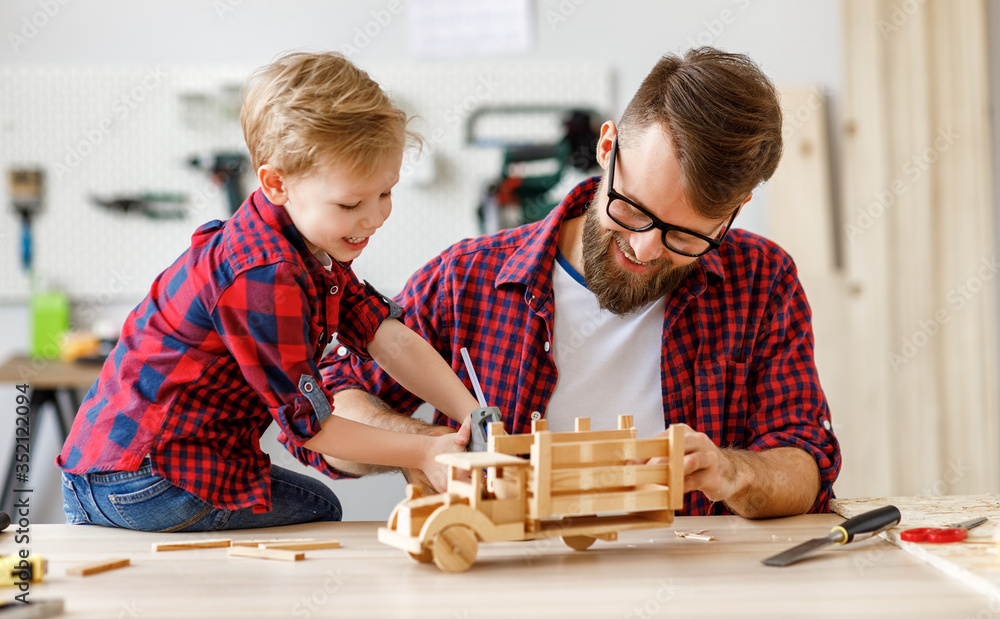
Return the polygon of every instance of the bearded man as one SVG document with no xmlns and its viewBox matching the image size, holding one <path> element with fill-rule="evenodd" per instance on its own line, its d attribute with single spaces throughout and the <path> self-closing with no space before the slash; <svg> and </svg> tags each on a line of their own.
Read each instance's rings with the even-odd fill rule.
<svg viewBox="0 0 1000 619">
<path fill-rule="evenodd" d="M 543 221 L 453 245 L 412 276 L 398 297 L 407 325 L 428 340 L 463 378 L 467 376 L 459 350 L 468 347 L 487 401 L 501 409 L 507 433 L 528 432 L 533 419 L 547 419 L 549 431 L 572 430 L 574 417 L 591 417 L 591 430 L 614 429 L 617 414 L 633 414 L 639 437 L 656 436 L 671 424 L 686 424 L 684 515 L 735 513 L 749 518 L 772 517 L 827 510 L 842 459 L 814 363 L 810 310 L 791 258 L 773 242 L 730 226 L 757 186 L 771 177 L 781 157 L 781 113 L 777 93 L 767 76 L 746 56 L 701 47 L 681 56 L 664 55 L 648 75 L 617 124 L 608 120 L 601 129 L 596 158 L 606 173 L 580 183 Z M 446 426 L 422 423 L 409 417 L 421 403 L 373 363 L 359 360 L 342 348 L 329 355 L 322 370 L 326 385 L 335 396 L 335 413 L 392 430 L 435 433 L 454 431 Z M 380 473 L 384 468 L 334 460 L 301 448 L 295 456 L 332 476 Z M 419 471 L 406 471 L 412 480 L 420 480 Z"/>
</svg>

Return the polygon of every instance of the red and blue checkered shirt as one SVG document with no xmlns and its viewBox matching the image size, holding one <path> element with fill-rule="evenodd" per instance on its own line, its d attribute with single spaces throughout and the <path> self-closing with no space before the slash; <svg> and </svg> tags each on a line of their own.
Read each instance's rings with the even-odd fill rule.
<svg viewBox="0 0 1000 619">
<path fill-rule="evenodd" d="M 217 507 L 233 509 L 252 507 L 256 513 L 270 510 L 269 458 L 260 450 L 259 437 L 274 419 L 279 424 L 283 443 L 300 446 L 320 431 L 320 423 L 329 415 L 332 398 L 321 386 L 318 362 L 333 336 L 359 356 L 367 359 L 366 346 L 391 310 L 386 299 L 359 282 L 348 266 L 335 262 L 329 271 L 309 252 L 284 208 L 270 203 L 258 189 L 227 222 L 213 221 L 199 228 L 192 237 L 191 247 L 155 280 L 148 295 L 127 318 L 120 339 L 86 397 L 56 464 L 69 473 L 136 470 L 148 454 L 155 473 Z"/>
<path fill-rule="evenodd" d="M 661 356 L 661 390 L 665 424 L 684 423 L 709 436 L 717 445 L 757 451 L 784 446 L 798 447 L 814 457 L 821 473 L 821 490 L 811 510 L 826 512 L 841 462 L 839 445 L 831 430 L 829 410 L 814 365 L 810 310 L 791 258 L 771 242 L 742 230 L 732 230 L 719 250 L 704 256 L 686 280 L 666 299 Z M 543 415 L 559 375 L 551 353 L 553 306 L 552 275 L 562 220 L 581 216 L 592 200 L 599 178 L 592 178 L 578 185 L 544 221 L 455 244 L 412 276 L 397 300 L 406 309 L 405 322 L 449 359 L 456 373 L 469 384 L 459 350 L 466 346 L 476 361 L 478 377 L 487 401 L 501 409 L 507 433 L 528 433 L 533 412 Z M 412 413 L 421 401 L 403 389 L 373 363 L 347 355 L 327 358 L 322 369 L 327 388 L 334 393 L 353 387 L 377 394 L 399 413 Z M 728 510 L 697 492 L 687 496 L 683 515 L 724 514 Z M 297 458 L 331 475 L 338 476 L 316 453 L 291 447 Z M 438 413 L 436 423 L 450 422 Z"/>
</svg>

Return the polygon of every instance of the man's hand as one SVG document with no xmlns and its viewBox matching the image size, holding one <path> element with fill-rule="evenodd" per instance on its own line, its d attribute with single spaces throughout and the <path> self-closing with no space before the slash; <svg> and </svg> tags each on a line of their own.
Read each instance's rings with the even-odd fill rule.
<svg viewBox="0 0 1000 619">
<path fill-rule="evenodd" d="M 713 443 L 706 434 L 694 431 L 685 425 L 684 492 L 701 491 L 712 502 L 725 501 L 749 481 L 743 477 L 734 459 Z"/>
<path fill-rule="evenodd" d="M 701 491 L 712 502 L 723 501 L 731 511 L 748 518 L 777 517 L 804 513 L 814 504 L 820 488 L 819 469 L 813 457 L 803 450 L 792 447 L 781 447 L 759 452 L 734 449 L 721 449 L 704 433 L 696 432 L 685 424 L 684 492 Z M 666 437 L 666 433 L 661 433 L 658 438 Z"/>
</svg>

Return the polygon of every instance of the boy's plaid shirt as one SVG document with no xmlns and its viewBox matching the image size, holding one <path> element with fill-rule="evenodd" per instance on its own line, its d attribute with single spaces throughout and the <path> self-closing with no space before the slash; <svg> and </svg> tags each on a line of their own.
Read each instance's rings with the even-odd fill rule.
<svg viewBox="0 0 1000 619">
<path fill-rule="evenodd" d="M 217 507 L 235 509 L 250 507 L 259 512 L 270 510 L 269 460 L 259 447 L 259 437 L 274 419 L 280 425 L 282 441 L 301 446 L 319 431 L 332 399 L 320 386 L 317 361 L 333 336 L 359 356 L 367 358 L 366 347 L 390 311 L 388 301 L 358 281 L 348 265 L 335 264 L 328 272 L 310 252 L 283 207 L 270 203 L 258 189 L 227 222 L 213 221 L 196 230 L 189 249 L 155 280 L 148 295 L 127 318 L 120 339 L 82 405 L 56 464 L 69 473 L 136 470 L 148 453 L 154 472 Z M 300 387 L 311 380 L 318 388 L 311 390 L 312 401 Z"/>
</svg>

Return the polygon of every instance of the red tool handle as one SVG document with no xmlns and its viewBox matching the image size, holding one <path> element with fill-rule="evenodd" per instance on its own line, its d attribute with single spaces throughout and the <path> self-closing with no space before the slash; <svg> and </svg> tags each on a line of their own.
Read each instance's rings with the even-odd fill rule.
<svg viewBox="0 0 1000 619">
<path fill-rule="evenodd" d="M 946 543 L 951 543 L 965 540 L 968 534 L 968 530 L 963 528 L 931 528 L 925 527 L 905 530 L 900 535 L 901 540 L 911 542 Z"/>
</svg>

